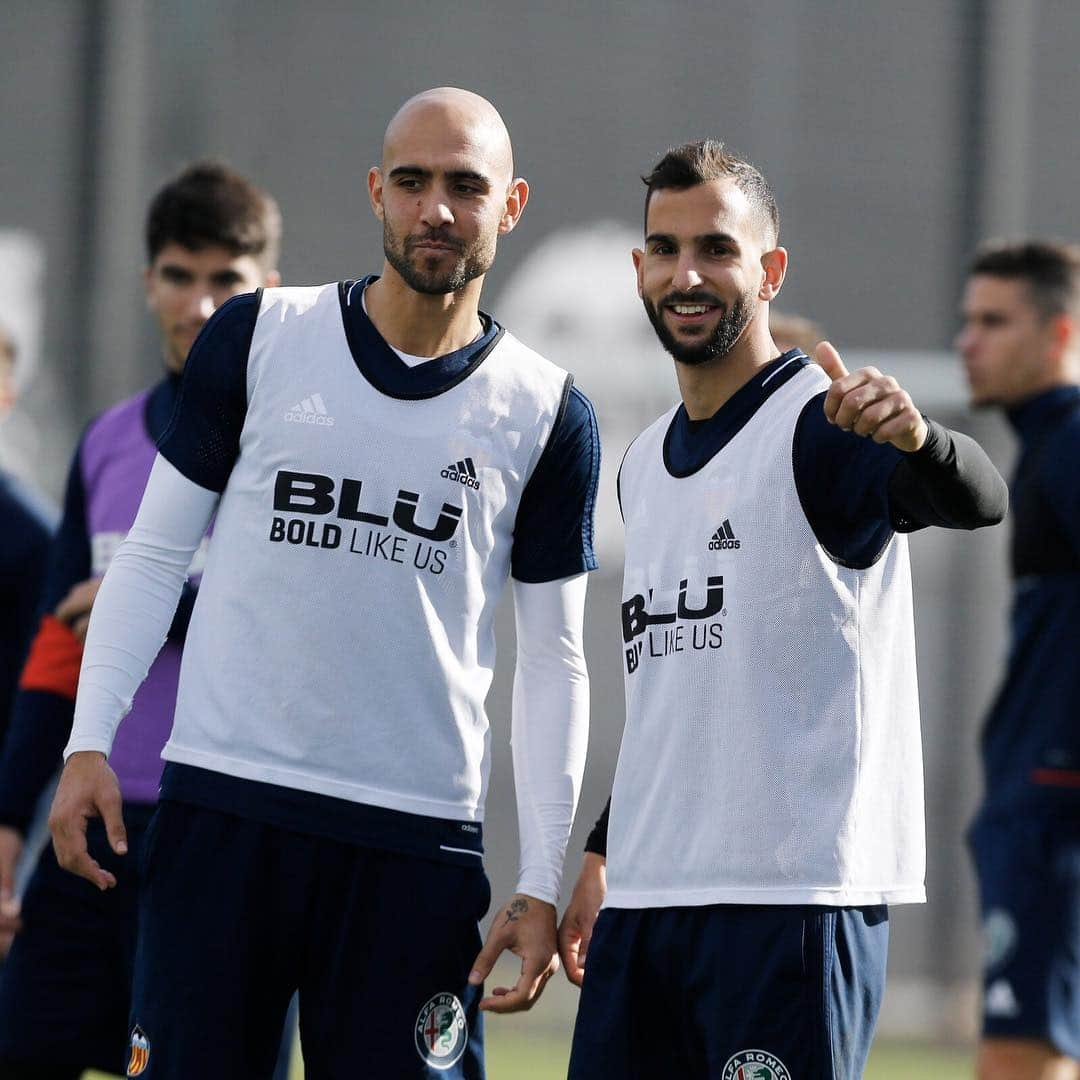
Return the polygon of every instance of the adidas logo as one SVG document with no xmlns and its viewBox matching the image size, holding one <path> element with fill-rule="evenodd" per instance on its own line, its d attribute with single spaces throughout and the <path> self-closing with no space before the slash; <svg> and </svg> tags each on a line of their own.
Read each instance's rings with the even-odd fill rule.
<svg viewBox="0 0 1080 1080">
<path fill-rule="evenodd" d="M 316 393 L 300 402 L 284 413 L 285 421 L 297 423 L 311 424 L 329 427 L 335 424 L 334 418 L 328 415 L 328 411 L 320 394 Z"/>
<path fill-rule="evenodd" d="M 480 485 L 471 456 L 452 464 L 442 470 L 440 475 L 445 478 L 471 488 L 479 489 Z"/>
<path fill-rule="evenodd" d="M 1015 1017 L 1020 1014 L 1021 1009 L 1010 983 L 1004 979 L 997 979 L 986 990 L 984 1006 L 986 1016 Z"/>
<path fill-rule="evenodd" d="M 725 519 L 722 525 L 718 528 L 709 542 L 708 547 L 711 551 L 731 549 L 740 549 L 740 541 L 736 539 L 729 520 Z"/>
</svg>

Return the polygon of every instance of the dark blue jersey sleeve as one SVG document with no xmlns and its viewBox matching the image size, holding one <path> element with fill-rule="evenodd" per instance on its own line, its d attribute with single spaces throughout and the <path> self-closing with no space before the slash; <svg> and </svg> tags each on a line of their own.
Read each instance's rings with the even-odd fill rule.
<svg viewBox="0 0 1080 1080">
<path fill-rule="evenodd" d="M 0 756 L 0 822 L 25 831 L 43 788 L 57 769 L 71 726 L 80 646 L 68 629 L 48 617 L 73 586 L 89 578 L 91 569 L 91 550 L 86 521 L 80 447 L 69 469 L 61 524 L 48 549 L 47 567 L 36 605 L 34 623 L 36 627 L 26 671 L 41 672 L 36 689 L 20 688 L 15 692 L 10 715 L 10 723 Z"/>
<path fill-rule="evenodd" d="M 0 535 L 0 607 L 4 611 L 0 624 L 0 743 L 3 738 L 19 675 L 34 633 L 40 596 L 46 569 L 50 538 L 55 522 L 43 506 L 39 507 L 17 483 L 0 476 L 0 521 L 4 522 Z"/>
<path fill-rule="evenodd" d="M 824 391 L 807 402 L 797 422 L 793 446 L 793 461 L 796 486 L 807 519 L 819 542 L 831 556 L 843 565 L 862 569 L 872 565 L 888 543 L 894 530 L 890 518 L 888 487 L 890 478 L 903 456 L 901 451 L 888 444 L 880 445 L 830 424 L 824 414 Z"/>
<path fill-rule="evenodd" d="M 90 577 L 92 564 L 91 545 L 87 524 L 80 441 L 72 460 L 67 479 L 62 515 L 60 524 L 49 550 L 48 567 L 44 586 L 40 599 L 39 614 L 51 613 L 74 586 Z"/>
<path fill-rule="evenodd" d="M 208 490 L 223 492 L 239 451 L 239 440 L 247 409 L 246 373 L 248 356 L 260 303 L 260 292 L 233 297 L 211 317 L 196 340 L 186 362 L 177 403 L 169 424 L 158 443 L 159 452 L 185 477 Z"/>
<path fill-rule="evenodd" d="M 824 391 L 807 402 L 797 422 L 793 446 L 795 482 L 807 519 L 819 542 L 840 564 L 861 570 L 875 563 L 895 531 L 910 532 L 929 526 L 970 529 L 1001 522 L 1007 509 L 1007 486 L 977 442 L 928 419 L 928 436 L 923 447 L 911 454 L 837 428 L 824 417 Z"/>
<path fill-rule="evenodd" d="M 1044 445 L 1040 448 L 1035 481 L 1043 498 L 1056 509 L 1056 515 L 1074 558 L 1080 560 L 1080 408 L 1076 408 L 1066 419 L 1049 434 Z"/>
<path fill-rule="evenodd" d="M 516 516 L 511 557 L 511 574 L 517 580 L 528 583 L 552 581 L 595 569 L 597 562 L 593 549 L 593 524 L 600 460 L 600 448 L 597 424 L 591 403 L 577 388 L 570 385 L 550 438 L 525 488 Z"/>
</svg>

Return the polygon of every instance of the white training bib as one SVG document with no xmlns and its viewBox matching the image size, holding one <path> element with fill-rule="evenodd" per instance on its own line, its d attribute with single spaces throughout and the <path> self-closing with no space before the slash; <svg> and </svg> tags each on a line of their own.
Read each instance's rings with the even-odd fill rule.
<svg viewBox="0 0 1080 1080">
<path fill-rule="evenodd" d="M 664 465 L 664 441 L 675 410 L 660 418 L 632 444 L 622 465 L 620 491 L 627 529 L 622 618 L 627 717 L 613 793 L 608 842 L 608 907 L 643 907 L 740 903 L 855 905 L 924 900 L 923 795 L 911 589 L 906 538 L 895 534 L 874 566 L 859 571 L 838 565 L 818 543 L 803 510 L 794 480 L 792 441 L 797 419 L 806 402 L 829 384 L 824 372 L 810 364 L 775 392 L 728 444 L 694 475 L 675 479 Z"/>
<path fill-rule="evenodd" d="M 479 820 L 487 784 L 489 732 L 484 706 L 494 664 L 493 614 L 508 572 L 517 503 L 555 425 L 569 382 L 567 374 L 504 333 L 467 377 L 434 396 L 407 401 L 379 392 L 359 370 L 346 340 L 336 284 L 310 289 L 267 289 L 263 296 L 248 361 L 248 406 L 239 455 L 221 500 L 199 595 L 185 647 L 174 729 L 164 758 L 240 777 L 430 816 Z"/>
</svg>

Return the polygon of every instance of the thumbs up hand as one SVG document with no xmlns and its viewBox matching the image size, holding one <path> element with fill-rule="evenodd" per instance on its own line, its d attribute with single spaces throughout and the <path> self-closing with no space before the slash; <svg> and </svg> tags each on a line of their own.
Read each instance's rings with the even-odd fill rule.
<svg viewBox="0 0 1080 1080">
<path fill-rule="evenodd" d="M 825 400 L 824 409 L 827 420 L 843 429 L 879 443 L 890 443 L 904 452 L 913 452 L 921 448 L 927 437 L 928 430 L 926 422 L 907 394 L 891 376 L 884 375 L 874 367 L 866 367 L 849 374 L 836 349 L 829 342 L 820 342 L 815 349 L 815 360 L 833 381 Z"/>
</svg>

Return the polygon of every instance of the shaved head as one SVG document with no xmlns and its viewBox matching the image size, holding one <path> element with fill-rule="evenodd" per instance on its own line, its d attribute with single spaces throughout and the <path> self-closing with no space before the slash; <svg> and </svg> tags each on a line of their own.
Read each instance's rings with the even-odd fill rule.
<svg viewBox="0 0 1080 1080">
<path fill-rule="evenodd" d="M 513 230 L 528 198 L 528 183 L 514 174 L 510 138 L 502 118 L 490 102 L 475 93 L 451 86 L 426 90 L 403 103 L 390 122 L 384 136 L 382 165 L 369 171 L 369 192 L 374 212 L 382 222 L 386 264 L 415 292 L 434 296 L 458 292 L 487 273 L 495 257 L 497 238 Z"/>
<path fill-rule="evenodd" d="M 467 149 L 485 160 L 492 173 L 492 180 L 508 185 L 513 176 L 513 158 L 509 133 L 499 113 L 487 99 L 470 91 L 453 87 L 440 87 L 423 91 L 409 99 L 402 105 L 387 126 L 383 144 L 383 164 L 385 168 L 415 140 L 436 131 L 443 135 L 456 135 Z"/>
</svg>

